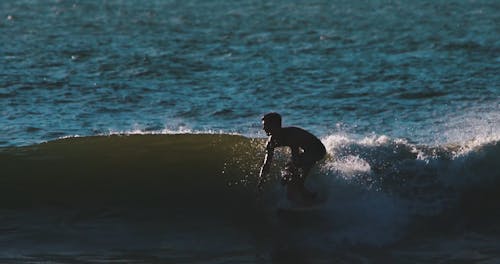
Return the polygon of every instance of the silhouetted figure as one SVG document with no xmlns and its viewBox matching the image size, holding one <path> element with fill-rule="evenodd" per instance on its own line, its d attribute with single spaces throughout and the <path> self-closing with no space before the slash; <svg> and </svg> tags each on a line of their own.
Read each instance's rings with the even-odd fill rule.
<svg viewBox="0 0 500 264">
<path fill-rule="evenodd" d="M 297 204 L 307 205 L 312 203 L 316 195 L 305 188 L 305 179 L 316 162 L 324 158 L 326 151 L 324 146 L 320 140 L 312 134 L 305 130 L 297 127 L 282 127 L 281 116 L 277 113 L 272 112 L 264 115 L 262 119 L 263 129 L 269 137 L 266 146 L 266 155 L 259 175 L 258 188 L 260 189 L 265 175 L 268 174 L 273 157 L 275 147 L 290 147 L 292 156 L 290 161 L 286 164 L 285 172 L 282 178 L 282 182 L 287 188 L 287 198 Z"/>
</svg>

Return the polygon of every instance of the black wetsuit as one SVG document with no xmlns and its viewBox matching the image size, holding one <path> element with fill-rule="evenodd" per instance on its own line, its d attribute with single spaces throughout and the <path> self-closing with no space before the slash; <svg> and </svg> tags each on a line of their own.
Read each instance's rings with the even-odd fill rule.
<svg viewBox="0 0 500 264">
<path fill-rule="evenodd" d="M 273 134 L 269 139 L 267 143 L 266 150 L 271 153 L 277 147 L 287 146 L 291 148 L 292 154 L 291 162 L 287 165 L 288 169 L 293 170 L 296 168 L 300 168 L 308 172 L 316 162 L 324 158 L 326 151 L 325 147 L 319 139 L 312 134 L 305 130 L 297 127 L 283 127 L 279 134 Z M 301 175 L 300 180 L 303 181 L 306 175 Z M 292 172 L 295 176 L 298 173 Z"/>
</svg>

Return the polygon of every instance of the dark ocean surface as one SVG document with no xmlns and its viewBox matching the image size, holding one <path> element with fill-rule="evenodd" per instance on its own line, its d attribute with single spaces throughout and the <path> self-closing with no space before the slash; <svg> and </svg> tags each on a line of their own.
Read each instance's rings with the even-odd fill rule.
<svg viewBox="0 0 500 264">
<path fill-rule="evenodd" d="M 0 3 L 0 262 L 6 263 L 329 263 L 500 263 L 500 90 L 500 1 L 412 1 L 406 0 L 354 1 L 154 1 L 9 0 Z M 327 201 L 321 206 L 310 211 L 292 212 L 278 210 L 287 204 L 283 188 L 277 179 L 289 153 L 280 151 L 262 195 L 256 194 L 256 179 L 264 154 L 264 135 L 259 118 L 270 110 L 282 113 L 284 125 L 301 126 L 318 136 L 327 147 L 328 156 L 316 166 L 306 184 Z"/>
</svg>

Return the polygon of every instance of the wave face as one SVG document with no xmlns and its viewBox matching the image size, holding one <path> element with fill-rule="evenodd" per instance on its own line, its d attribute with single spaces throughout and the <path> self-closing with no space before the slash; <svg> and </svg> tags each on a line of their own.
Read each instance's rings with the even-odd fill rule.
<svg viewBox="0 0 500 264">
<path fill-rule="evenodd" d="M 276 220 L 276 208 L 286 203 L 285 193 L 277 178 L 289 154 L 286 150 L 278 152 L 262 196 L 257 195 L 255 181 L 264 153 L 264 141 L 237 135 L 219 134 L 178 134 L 174 135 L 120 135 L 68 138 L 26 147 L 4 148 L 0 150 L 0 165 L 3 169 L 0 188 L 1 205 L 3 209 L 29 208 L 42 206 L 78 208 L 120 206 L 135 208 L 160 208 L 169 213 L 181 208 L 194 212 L 226 212 L 233 216 L 246 215 L 241 220 L 246 223 L 266 215 L 271 222 L 253 222 L 258 228 L 274 226 L 273 221 L 286 224 L 272 227 L 288 231 L 300 229 L 305 235 L 316 237 L 308 246 L 318 248 L 345 244 L 346 241 L 356 244 L 387 245 L 411 234 L 432 230 L 451 229 L 477 223 L 493 226 L 499 218 L 500 180 L 500 141 L 495 138 L 442 146 L 416 145 L 400 139 L 391 139 L 384 136 L 352 139 L 347 136 L 331 135 L 322 139 L 328 150 L 328 157 L 315 168 L 306 182 L 309 188 L 313 189 L 326 199 L 324 206 L 310 214 L 285 214 Z M 296 241 L 310 241 L 303 236 Z"/>
<path fill-rule="evenodd" d="M 67 138 L 25 147 L 4 148 L 0 150 L 0 165 L 3 169 L 1 191 L 3 206 L 30 205 L 53 203 L 63 205 L 110 202 L 164 204 L 176 197 L 175 203 L 201 202 L 198 197 L 206 197 L 210 199 L 224 199 L 231 195 L 253 196 L 255 179 L 263 157 L 263 140 L 225 134 L 176 134 L 172 135 L 117 135 Z M 475 192 L 477 198 L 484 196 L 484 191 L 496 188 L 500 175 L 498 162 L 500 150 L 499 141 L 494 139 L 433 147 L 413 144 L 403 140 L 396 140 L 383 136 L 355 140 L 345 136 L 331 135 L 323 139 L 330 155 L 313 172 L 311 183 L 330 182 L 329 188 L 337 189 L 341 186 L 390 195 L 402 200 L 423 203 L 429 209 L 423 210 L 414 203 L 412 210 L 419 214 L 427 214 L 456 205 L 457 199 Z M 278 153 L 270 181 L 279 176 L 279 169 L 289 154 L 284 150 Z M 324 190 L 333 196 L 334 191 Z"/>
<path fill-rule="evenodd" d="M 237 164 L 240 160 L 255 163 L 256 151 L 254 140 L 234 135 L 180 134 L 178 135 L 121 135 L 67 138 L 26 147 L 5 148 L 0 151 L 0 165 L 3 169 L 1 190 L 2 206 L 9 207 L 43 205 L 96 205 L 103 204 L 183 206 L 190 204 L 198 204 L 219 202 L 235 195 L 244 195 L 237 185 L 229 186 L 235 177 L 246 177 L 246 168 Z"/>
</svg>

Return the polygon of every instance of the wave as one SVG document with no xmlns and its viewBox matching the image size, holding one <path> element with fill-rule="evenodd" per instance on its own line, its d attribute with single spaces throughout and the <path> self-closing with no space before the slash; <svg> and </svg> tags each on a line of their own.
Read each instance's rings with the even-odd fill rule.
<svg viewBox="0 0 500 264">
<path fill-rule="evenodd" d="M 255 179 L 264 155 L 263 139 L 225 134 L 117 134 L 104 136 L 72 137 L 24 147 L 0 148 L 1 183 L 1 206 L 8 207 L 23 205 L 51 204 L 70 205 L 78 204 L 125 203 L 148 205 L 163 204 L 179 205 L 207 203 L 214 204 L 224 200 L 224 206 L 230 201 L 242 202 L 229 197 L 251 200 L 255 198 Z M 500 141 L 496 138 L 491 138 L 441 146 L 430 146 L 413 144 L 401 139 L 391 139 L 385 136 L 374 136 L 356 140 L 342 135 L 331 135 L 322 139 L 330 155 L 313 172 L 311 183 L 333 190 L 322 190 L 331 195 L 342 186 L 393 196 L 402 201 L 411 202 L 411 207 L 415 214 L 430 215 L 448 208 L 456 208 L 469 203 L 469 199 L 483 197 L 486 190 L 496 199 L 500 176 L 500 166 L 497 162 L 500 156 Z M 278 177 L 280 168 L 289 156 L 286 150 L 278 153 L 271 175 L 271 181 Z M 482 205 L 492 203 L 481 201 Z"/>
<path fill-rule="evenodd" d="M 56 205 L 134 204 L 145 205 L 178 205 L 210 203 L 220 202 L 235 194 L 246 195 L 237 184 L 231 184 L 236 177 L 248 178 L 247 174 L 254 174 L 256 169 L 250 164 L 256 163 L 259 140 L 234 135 L 214 134 L 177 134 L 173 135 L 119 135 L 66 138 L 26 147 L 4 148 L 0 150 L 0 165 L 3 169 L 1 191 L 2 207 L 31 206 L 42 204 Z"/>
<path fill-rule="evenodd" d="M 500 182 L 500 166 L 497 162 L 500 156 L 500 139 L 493 137 L 475 139 L 470 141 L 440 146 L 430 146 L 413 144 L 404 139 L 391 139 L 385 136 L 375 136 L 356 141 L 343 136 L 331 135 L 324 140 L 331 154 L 332 158 L 323 165 L 323 173 L 332 174 L 347 182 L 354 183 L 365 188 L 391 194 L 409 200 L 427 200 L 435 202 L 439 199 L 434 195 L 442 195 L 444 199 L 451 199 L 449 192 L 453 191 L 455 195 L 460 195 L 474 188 L 489 188 L 496 185 Z"/>
<path fill-rule="evenodd" d="M 332 219 L 345 214 L 345 223 L 354 221 L 362 224 L 351 226 L 354 230 L 347 236 L 347 240 L 362 241 L 372 243 L 381 243 L 393 241 L 410 232 L 417 233 L 459 229 L 465 226 L 482 226 L 480 224 L 496 223 L 499 219 L 500 179 L 500 140 L 496 137 L 487 137 L 459 143 L 437 146 L 417 145 L 402 139 L 394 139 L 384 136 L 375 136 L 354 140 L 346 136 L 332 135 L 323 140 L 331 156 L 320 168 L 320 173 L 328 176 L 317 185 L 337 191 L 330 194 L 328 209 Z"/>
<path fill-rule="evenodd" d="M 262 195 L 256 192 L 256 179 L 264 154 L 264 139 L 225 134 L 118 134 L 103 136 L 77 137 L 65 138 L 31 146 L 0 148 L 0 164 L 2 171 L 0 178 L 0 208 L 13 209 L 49 206 L 77 208 L 117 206 L 135 208 L 160 208 L 167 213 L 182 209 L 194 212 L 221 212 L 232 217 L 239 215 L 243 222 L 260 223 L 258 229 L 277 228 L 286 233 L 300 229 L 298 241 L 311 241 L 306 237 L 314 237 L 312 244 L 306 245 L 316 248 L 343 245 L 347 242 L 360 244 L 381 245 L 398 241 L 409 233 L 420 233 L 425 230 L 459 227 L 473 223 L 496 223 L 499 218 L 500 180 L 500 140 L 494 137 L 438 146 L 418 145 L 403 139 L 392 139 L 386 136 L 376 136 L 354 139 L 345 135 L 331 135 L 322 139 L 328 151 L 327 158 L 314 168 L 306 183 L 327 200 L 320 210 L 306 214 L 281 215 L 278 226 L 271 224 L 276 222 L 276 208 L 287 202 L 284 189 L 279 183 L 280 170 L 290 156 L 287 150 L 279 151 Z M 270 222 L 254 221 L 264 215 L 275 219 Z"/>
</svg>

